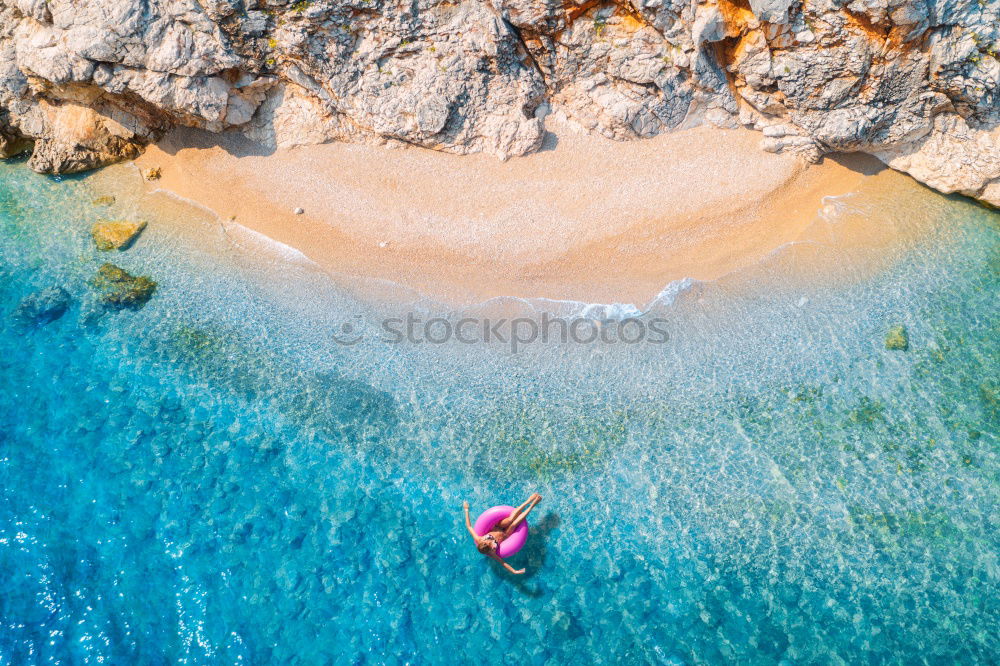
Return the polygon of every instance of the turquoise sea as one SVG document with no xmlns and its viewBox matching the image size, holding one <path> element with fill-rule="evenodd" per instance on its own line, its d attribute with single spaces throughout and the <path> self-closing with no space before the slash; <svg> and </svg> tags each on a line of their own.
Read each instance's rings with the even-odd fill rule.
<svg viewBox="0 0 1000 666">
<path fill-rule="evenodd" d="M 814 221 L 813 240 L 784 247 L 763 263 L 713 283 L 678 282 L 640 316 L 666 320 L 670 340 L 659 345 L 535 344 L 516 354 L 499 344 L 391 344 L 375 334 L 391 306 L 360 302 L 297 254 L 180 206 L 172 219 L 155 219 L 133 248 L 109 259 L 159 286 L 143 309 L 92 315 L 93 276 L 109 255 L 95 251 L 88 230 L 98 217 L 139 215 L 136 201 L 97 206 L 90 180 L 43 178 L 17 162 L 0 164 L 0 664 L 458 664 L 987 664 L 1000 656 L 1000 213 L 919 188 L 832 199 Z M 517 504 L 533 490 L 543 495 L 526 548 L 510 561 L 528 573 L 512 577 L 476 553 L 462 526 L 461 505 Z M 546 309 L 616 318 L 626 309 L 514 300 L 453 312 L 427 300 L 404 309 L 454 318 L 499 309 L 537 317 Z M 29 293 L 59 285 L 73 297 L 64 316 L 42 327 L 20 326 L 12 313 Z M 903 238 L 871 263 L 862 250 L 837 245 L 838 228 L 864 223 Z M 885 349 L 886 332 L 900 324 L 908 331 L 908 351 Z M 346 321 L 362 341 L 346 347 L 334 341 Z"/>
</svg>

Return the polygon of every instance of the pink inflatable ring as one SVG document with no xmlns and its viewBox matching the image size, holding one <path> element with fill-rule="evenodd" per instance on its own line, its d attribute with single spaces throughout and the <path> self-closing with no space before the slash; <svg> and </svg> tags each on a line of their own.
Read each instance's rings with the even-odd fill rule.
<svg viewBox="0 0 1000 666">
<path fill-rule="evenodd" d="M 480 536 L 486 535 L 502 520 L 507 517 L 516 509 L 511 506 L 501 505 L 492 507 L 483 512 L 476 520 L 473 528 L 475 533 Z M 497 551 L 497 555 L 504 558 L 514 555 L 525 545 L 528 535 L 528 527 L 526 519 L 515 528 L 513 533 L 499 544 Z"/>
</svg>

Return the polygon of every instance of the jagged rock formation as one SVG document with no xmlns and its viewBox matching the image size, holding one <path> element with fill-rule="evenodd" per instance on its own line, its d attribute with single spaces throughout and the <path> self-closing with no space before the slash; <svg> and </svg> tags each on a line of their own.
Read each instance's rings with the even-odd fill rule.
<svg viewBox="0 0 1000 666">
<path fill-rule="evenodd" d="M 812 160 L 830 151 L 865 151 L 943 191 L 958 191 L 1000 206 L 1000 4 L 991 0 L 808 0 L 458 0 L 89 0 L 0 0 L 0 155 L 10 155 L 34 141 L 31 167 L 48 172 L 77 171 L 128 158 L 171 126 L 188 125 L 216 131 L 235 130 L 274 147 L 335 140 L 399 141 L 457 153 L 486 151 L 505 159 L 540 147 L 546 113 L 558 112 L 588 129 L 615 139 L 634 139 L 701 123 L 760 128 L 764 150 L 796 152 Z"/>
</svg>

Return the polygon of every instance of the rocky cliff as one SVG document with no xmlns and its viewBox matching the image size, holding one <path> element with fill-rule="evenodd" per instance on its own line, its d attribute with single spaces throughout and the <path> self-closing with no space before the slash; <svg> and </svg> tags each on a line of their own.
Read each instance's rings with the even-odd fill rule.
<svg viewBox="0 0 1000 666">
<path fill-rule="evenodd" d="M 18 153 L 34 144 L 30 164 L 35 170 L 57 173 L 77 171 L 132 157 L 171 126 L 186 125 L 217 131 L 234 130 L 274 147 L 328 141 L 397 141 L 458 153 L 485 151 L 503 158 L 528 153 L 540 147 L 547 113 L 559 113 L 589 130 L 616 139 L 636 139 L 700 123 L 761 129 L 763 150 L 796 152 L 811 160 L 831 151 L 864 151 L 944 192 L 957 191 L 1000 206 L 1000 2 L 993 0 L 571 0 L 150 0 L 0 0 L 0 157 Z"/>
</svg>

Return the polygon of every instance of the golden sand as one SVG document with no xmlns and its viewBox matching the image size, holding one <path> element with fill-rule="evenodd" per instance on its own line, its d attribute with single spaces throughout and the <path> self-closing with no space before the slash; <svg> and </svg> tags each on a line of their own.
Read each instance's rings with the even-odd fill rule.
<svg viewBox="0 0 1000 666">
<path fill-rule="evenodd" d="M 172 133 L 136 161 L 141 172 L 159 166 L 163 177 L 144 186 L 150 191 L 167 191 L 202 205 L 219 215 L 301 251 L 323 269 L 352 283 L 387 280 L 458 306 L 497 296 L 539 297 L 597 302 L 648 303 L 668 282 L 685 277 L 708 281 L 756 263 L 782 246 L 802 239 L 824 205 L 824 197 L 854 192 L 875 170 L 869 161 L 829 160 L 810 167 L 789 156 L 767 154 L 758 149 L 759 135 L 750 131 L 697 128 L 641 141 L 619 142 L 574 133 L 564 128 L 540 153 L 503 162 L 486 155 L 457 156 L 416 148 L 398 149 L 340 144 L 300 147 L 264 155 L 255 145 L 188 129 Z M 133 168 L 127 176 L 140 178 Z"/>
</svg>

